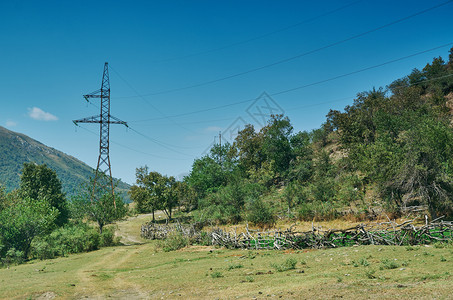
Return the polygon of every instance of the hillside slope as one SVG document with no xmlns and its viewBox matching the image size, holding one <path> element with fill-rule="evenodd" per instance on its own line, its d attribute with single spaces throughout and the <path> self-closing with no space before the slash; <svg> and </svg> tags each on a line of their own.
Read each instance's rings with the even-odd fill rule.
<svg viewBox="0 0 453 300">
<path fill-rule="evenodd" d="M 20 180 L 20 173 L 25 162 L 34 162 L 38 164 L 45 164 L 56 172 L 62 183 L 63 189 L 68 195 L 73 194 L 80 186 L 84 182 L 86 182 L 93 173 L 93 169 L 89 166 L 81 161 L 73 157 L 55 149 L 47 146 L 23 134 L 14 132 L 0 126 L 0 183 L 9 191 L 18 187 Z M 125 191 L 129 189 L 129 185 L 120 181 L 118 185 L 118 190 Z"/>
</svg>

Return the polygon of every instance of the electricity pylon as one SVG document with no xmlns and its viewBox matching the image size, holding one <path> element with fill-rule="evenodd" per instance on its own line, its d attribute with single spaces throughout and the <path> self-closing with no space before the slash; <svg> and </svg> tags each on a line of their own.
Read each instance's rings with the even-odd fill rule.
<svg viewBox="0 0 453 300">
<path fill-rule="evenodd" d="M 115 208 L 116 208 L 116 204 L 114 194 L 114 187 L 113 183 L 109 153 L 109 134 L 110 124 L 120 124 L 128 127 L 127 123 L 111 115 L 110 114 L 110 86 L 108 68 L 108 62 L 105 62 L 101 86 L 101 89 L 83 96 L 88 103 L 90 98 L 100 98 L 101 102 L 100 111 L 100 115 L 72 121 L 77 125 L 79 123 L 100 123 L 100 137 L 99 156 L 93 186 L 93 192 L 91 200 L 92 201 L 95 194 L 95 189 L 98 177 L 98 173 L 101 172 L 109 176 L 112 194 Z"/>
</svg>

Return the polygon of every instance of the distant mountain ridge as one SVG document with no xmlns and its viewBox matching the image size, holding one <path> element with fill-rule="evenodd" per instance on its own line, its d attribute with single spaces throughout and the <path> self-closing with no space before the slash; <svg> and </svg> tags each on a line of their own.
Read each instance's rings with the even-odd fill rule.
<svg viewBox="0 0 453 300">
<path fill-rule="evenodd" d="M 90 176 L 92 176 L 94 171 L 91 167 L 74 157 L 47 146 L 23 134 L 11 131 L 5 128 L 0 126 L 0 183 L 9 191 L 19 187 L 20 177 L 21 171 L 25 162 L 34 162 L 38 164 L 45 164 L 56 172 L 58 177 L 62 183 L 63 189 L 68 195 L 74 194 L 79 188 L 81 184 L 89 180 Z M 124 192 L 128 190 L 130 186 L 120 180 L 117 187 L 118 191 Z"/>
</svg>

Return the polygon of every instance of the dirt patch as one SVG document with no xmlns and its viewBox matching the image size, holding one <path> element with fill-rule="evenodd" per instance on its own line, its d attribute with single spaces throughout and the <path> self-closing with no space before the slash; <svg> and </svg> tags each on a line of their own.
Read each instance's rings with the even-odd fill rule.
<svg viewBox="0 0 453 300">
<path fill-rule="evenodd" d="M 204 246 L 196 245 L 192 245 L 187 247 L 186 247 L 179 250 L 177 251 L 182 252 L 212 252 L 216 250 L 216 248 L 212 246 Z"/>
<path fill-rule="evenodd" d="M 58 295 L 55 293 L 51 291 L 47 291 L 49 292 L 46 292 L 40 295 L 37 295 L 35 299 L 43 300 L 48 299 L 53 299 L 57 298 Z"/>
</svg>

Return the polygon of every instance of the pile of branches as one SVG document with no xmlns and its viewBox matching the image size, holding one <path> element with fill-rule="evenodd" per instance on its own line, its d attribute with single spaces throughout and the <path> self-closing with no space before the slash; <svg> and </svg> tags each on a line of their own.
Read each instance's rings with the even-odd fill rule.
<svg viewBox="0 0 453 300">
<path fill-rule="evenodd" d="M 267 231 L 250 230 L 247 225 L 245 232 L 227 231 L 217 228 L 202 234 L 211 240 L 212 245 L 231 248 L 254 249 L 258 250 L 271 249 L 301 249 L 312 248 L 316 249 L 358 245 L 409 245 L 430 244 L 436 242 L 442 242 L 453 241 L 453 223 L 437 220 L 422 226 L 414 226 L 413 220 L 398 224 L 392 221 L 367 225 L 363 224 L 346 229 L 332 229 L 326 230 L 313 226 L 311 231 L 301 232 L 293 231 L 294 226 L 283 231 L 279 230 Z M 160 226 L 150 223 L 142 226 L 142 236 L 146 238 L 159 239 L 165 238 L 171 230 L 175 230 L 193 240 L 201 240 L 202 233 L 193 225 L 169 224 Z"/>
<path fill-rule="evenodd" d="M 151 222 L 147 223 L 141 226 L 141 237 L 152 240 L 157 239 L 162 240 L 167 238 L 170 233 L 176 232 L 181 234 L 185 237 L 196 240 L 200 239 L 201 235 L 201 228 L 203 227 L 198 224 L 182 224 L 178 221 L 175 223 L 158 224 Z"/>
</svg>

